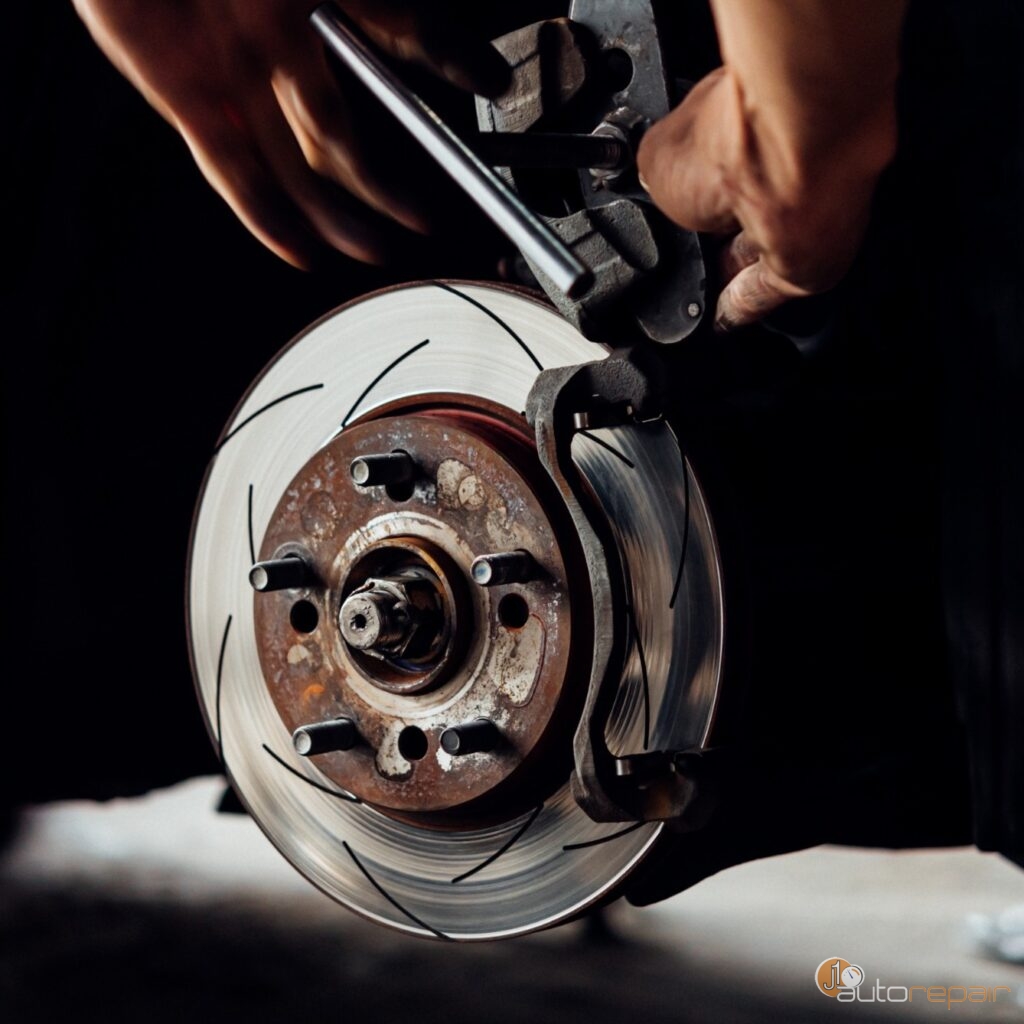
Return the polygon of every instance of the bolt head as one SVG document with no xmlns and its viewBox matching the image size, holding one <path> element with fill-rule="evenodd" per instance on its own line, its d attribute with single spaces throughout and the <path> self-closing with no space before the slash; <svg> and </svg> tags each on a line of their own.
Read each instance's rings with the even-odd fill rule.
<svg viewBox="0 0 1024 1024">
<path fill-rule="evenodd" d="M 374 600 L 365 595 L 355 594 L 343 603 L 340 615 L 340 626 L 344 637 L 347 642 L 360 649 L 373 646 L 378 640 L 384 629 L 382 618 L 382 611 Z"/>
<path fill-rule="evenodd" d="M 440 598 L 435 584 L 427 577 L 411 570 L 402 574 L 384 579 L 371 578 L 346 598 L 339 611 L 338 623 L 345 641 L 352 647 L 376 657 L 424 658 L 443 643 L 445 622 Z"/>
</svg>

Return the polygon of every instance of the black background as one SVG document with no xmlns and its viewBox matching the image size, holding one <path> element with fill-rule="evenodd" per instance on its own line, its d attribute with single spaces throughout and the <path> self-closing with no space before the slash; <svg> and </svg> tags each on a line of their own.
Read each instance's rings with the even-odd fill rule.
<svg viewBox="0 0 1024 1024">
<path fill-rule="evenodd" d="M 968 725 L 979 839 L 1022 856 L 1020 723 L 1022 654 L 1021 460 L 1021 151 L 1020 13 L 1009 2 L 963 3 L 915 3 L 908 31 L 900 155 L 881 188 L 875 225 L 860 263 L 828 310 L 835 341 L 824 357 L 808 364 L 779 336 L 754 331 L 727 342 L 697 340 L 676 377 L 696 445 L 721 449 L 747 544 L 760 554 L 746 566 L 755 614 L 753 723 L 758 750 L 774 752 L 782 792 L 798 793 L 813 768 L 868 773 L 886 804 L 876 828 L 862 821 L 847 835 L 830 822 L 807 827 L 796 796 L 789 817 L 774 805 L 753 815 L 765 829 L 799 834 L 788 842 L 929 838 L 922 823 L 900 833 L 909 801 L 953 809 L 934 840 L 963 841 L 968 800 L 960 732 L 953 722 L 953 677 Z M 196 172 L 184 146 L 97 52 L 67 3 L 24 5 L 8 34 L 23 65 L 9 109 L 4 310 L 4 580 L 5 778 L 13 801 L 135 793 L 217 767 L 192 694 L 183 619 L 185 549 L 195 496 L 218 433 L 244 389 L 288 338 L 332 306 L 382 284 L 424 277 L 490 277 L 503 246 L 478 215 L 381 120 L 379 140 L 450 216 L 430 244 L 410 246 L 401 264 L 379 271 L 339 258 L 310 276 L 288 268 L 250 238 Z M 841 742 L 821 726 L 828 718 L 827 694 L 859 698 Z M 751 812 L 743 806 L 723 827 L 730 858 L 750 852 L 733 841 Z M 940 565 L 946 572 L 951 675 L 941 637 Z M 506 28 L 559 9 L 559 4 L 502 12 Z M 457 123 L 467 123 L 471 110 L 440 92 L 434 101 Z M 693 14 L 706 31 L 706 11 L 695 5 L 666 5 L 681 22 Z M 700 74 L 706 46 L 684 54 Z M 708 866 L 722 862 L 712 832 Z"/>
</svg>

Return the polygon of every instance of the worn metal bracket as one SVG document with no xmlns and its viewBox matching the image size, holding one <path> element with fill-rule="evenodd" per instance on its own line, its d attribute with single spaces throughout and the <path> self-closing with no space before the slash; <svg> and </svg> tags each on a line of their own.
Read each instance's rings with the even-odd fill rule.
<svg viewBox="0 0 1024 1024">
<path fill-rule="evenodd" d="M 482 132 L 522 133 L 557 128 L 616 137 L 634 153 L 645 128 L 669 112 L 672 103 L 651 0 L 635 0 L 615 5 L 597 0 L 573 0 L 568 17 L 528 25 L 493 42 L 514 69 L 511 89 L 495 100 L 477 98 L 477 120 Z M 562 315 L 588 338 L 615 346 L 648 339 L 661 343 L 679 342 L 689 336 L 702 320 L 706 303 L 704 262 L 697 235 L 670 223 L 651 203 L 630 164 L 623 170 L 581 169 L 578 176 L 583 207 L 545 219 L 574 254 L 593 271 L 593 281 L 586 293 L 568 298 L 531 258 L 527 266 Z M 516 186 L 515 170 L 499 168 L 507 183 Z M 616 67 L 623 80 L 608 79 L 611 65 Z"/>
<path fill-rule="evenodd" d="M 698 793 L 693 773 L 683 770 L 688 762 L 678 752 L 655 752 L 622 758 L 610 754 L 604 732 L 624 662 L 629 625 L 617 548 L 607 533 L 607 526 L 593 509 L 584 481 L 572 459 L 572 440 L 577 431 L 600 425 L 639 423 L 656 419 L 662 415 L 662 394 L 658 383 L 664 379 L 659 358 L 647 347 L 617 350 L 605 360 L 542 371 L 527 398 L 526 415 L 535 433 L 540 461 L 556 485 L 580 538 L 587 570 L 593 629 L 592 654 L 583 712 L 573 742 L 575 772 L 571 783 L 575 799 L 591 818 L 600 821 L 680 820 L 690 811 Z"/>
</svg>

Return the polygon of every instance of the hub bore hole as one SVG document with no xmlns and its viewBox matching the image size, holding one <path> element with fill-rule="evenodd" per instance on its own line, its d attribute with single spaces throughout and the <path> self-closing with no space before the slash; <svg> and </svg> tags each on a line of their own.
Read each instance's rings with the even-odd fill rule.
<svg viewBox="0 0 1024 1024">
<path fill-rule="evenodd" d="M 399 502 L 404 502 L 410 499 L 414 493 L 415 485 L 413 480 L 397 483 L 390 483 L 385 486 L 385 490 L 388 496 L 392 501 Z"/>
<path fill-rule="evenodd" d="M 618 48 L 608 50 L 605 54 L 605 66 L 611 88 L 617 92 L 626 88 L 631 82 L 634 72 L 633 62 L 630 56 L 625 50 Z"/>
<path fill-rule="evenodd" d="M 351 623 L 351 628 L 357 631 L 361 631 L 365 629 L 368 621 L 365 615 L 357 614 L 353 616 Z"/>
<path fill-rule="evenodd" d="M 398 751 L 407 761 L 418 761 L 426 755 L 428 748 L 428 739 L 422 730 L 414 726 L 408 726 L 402 730 L 398 738 Z"/>
<path fill-rule="evenodd" d="M 299 600 L 292 607 L 290 611 L 290 621 L 293 628 L 300 633 L 311 633 L 317 629 L 319 618 L 319 612 L 314 604 L 306 600 Z"/>
<path fill-rule="evenodd" d="M 524 598 L 517 594 L 506 594 L 498 604 L 498 619 L 505 627 L 518 629 L 525 625 L 529 617 L 529 607 Z"/>
</svg>

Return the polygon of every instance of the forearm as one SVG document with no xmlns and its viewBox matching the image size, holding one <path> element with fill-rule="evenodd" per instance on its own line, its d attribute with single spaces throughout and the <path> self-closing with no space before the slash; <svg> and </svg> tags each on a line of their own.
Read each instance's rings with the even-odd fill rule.
<svg viewBox="0 0 1024 1024">
<path fill-rule="evenodd" d="M 762 159 L 771 162 L 766 171 L 778 184 L 788 180 L 796 187 L 807 185 L 806 178 L 821 160 L 834 161 L 838 149 L 851 164 L 851 174 L 878 171 L 891 159 L 895 146 L 895 86 L 899 65 L 899 38 L 907 0 L 712 0 L 723 58 L 736 90 L 736 97 Z"/>
</svg>

